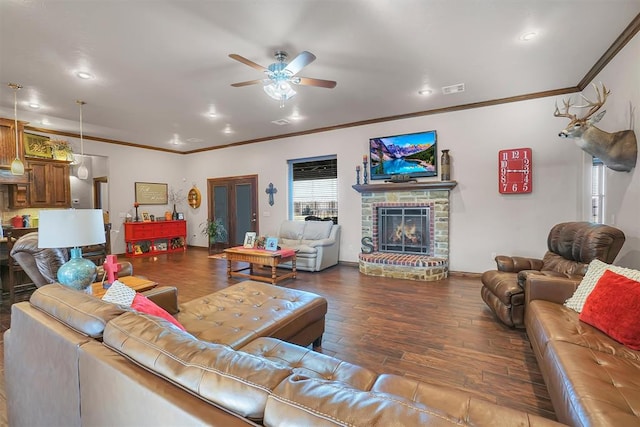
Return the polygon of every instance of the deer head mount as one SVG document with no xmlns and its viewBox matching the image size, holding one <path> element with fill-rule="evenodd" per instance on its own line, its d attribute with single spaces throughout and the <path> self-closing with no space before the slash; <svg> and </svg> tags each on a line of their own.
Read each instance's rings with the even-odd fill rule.
<svg viewBox="0 0 640 427">
<path fill-rule="evenodd" d="M 571 120 L 566 128 L 559 133 L 559 137 L 572 138 L 580 148 L 589 154 L 600 159 L 611 170 L 628 172 L 635 167 L 637 156 L 637 143 L 635 134 L 633 130 L 625 130 L 609 134 L 593 125 L 600 121 L 606 112 L 605 110 L 595 114 L 605 103 L 610 92 L 602 83 L 600 88 L 593 84 L 597 97 L 597 101 L 593 102 L 581 94 L 587 105 L 573 106 L 570 99 L 563 100 L 564 112 L 560 112 L 556 102 L 554 117 L 565 117 Z M 582 117 L 569 113 L 570 107 L 579 108 L 588 108 L 587 113 Z"/>
</svg>

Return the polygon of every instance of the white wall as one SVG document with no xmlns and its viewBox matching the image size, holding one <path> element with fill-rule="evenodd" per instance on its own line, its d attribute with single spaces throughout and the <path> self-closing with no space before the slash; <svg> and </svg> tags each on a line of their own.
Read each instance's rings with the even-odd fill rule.
<svg viewBox="0 0 640 427">
<path fill-rule="evenodd" d="M 259 230 L 261 234 L 274 234 L 287 214 L 288 187 L 287 160 L 336 154 L 338 159 L 339 197 L 339 221 L 343 228 L 340 261 L 357 262 L 360 249 L 361 195 L 351 188 L 355 181 L 355 167 L 366 153 L 369 137 L 436 129 L 438 133 L 438 150 L 449 149 L 452 161 L 452 178 L 459 183 L 451 194 L 450 267 L 452 271 L 480 272 L 494 268 L 493 254 L 505 254 L 540 257 L 545 253 L 547 232 L 554 224 L 565 221 L 588 220 L 588 180 L 589 158 L 573 142 L 556 136 L 568 121 L 553 117 L 555 98 L 545 98 L 475 109 L 381 123 L 259 143 L 184 156 L 85 140 L 85 153 L 109 157 L 109 175 L 111 220 L 114 225 L 113 248 L 114 253 L 124 253 L 124 243 L 118 213 L 133 211 L 135 181 L 166 182 L 170 187 L 187 191 L 195 183 L 203 194 L 203 202 L 198 209 L 182 206 L 188 225 L 188 244 L 206 247 L 206 237 L 200 234 L 199 226 L 207 217 L 206 178 L 259 174 Z M 607 177 L 607 223 L 614 224 L 626 233 L 627 241 L 617 261 L 621 265 L 640 268 L 640 233 L 637 219 L 640 208 L 640 174 L 637 168 L 630 173 L 608 172 Z M 598 77 L 611 89 L 612 94 L 607 103 L 608 113 L 599 126 L 608 132 L 628 127 L 628 103 L 640 104 L 639 78 L 640 36 L 636 36 Z M 497 152 L 503 148 L 531 147 L 533 151 L 533 193 L 518 195 L 502 195 L 498 193 Z M 268 206 L 268 196 L 264 191 L 271 181 L 278 190 L 274 206 Z M 161 215 L 170 205 L 146 209 L 152 214 Z"/>
<path fill-rule="evenodd" d="M 634 108 L 634 129 L 637 139 L 640 139 L 640 60 L 640 36 L 636 35 L 632 41 L 622 50 L 594 80 L 605 84 L 611 93 L 605 105 L 607 113 L 597 126 L 601 129 L 610 132 L 629 129 L 630 119 L 630 105 Z M 616 261 L 619 265 L 640 269 L 640 159 L 638 159 L 637 166 L 629 173 L 608 170 L 605 178 L 606 186 L 605 212 L 606 222 L 623 230 L 626 236 L 626 241 Z M 593 88 L 584 90 L 585 96 L 593 96 Z"/>
<path fill-rule="evenodd" d="M 582 157 L 579 148 L 556 137 L 564 123 L 553 116 L 554 100 L 549 98 L 384 123 L 260 143 L 188 156 L 189 170 L 198 172 L 190 179 L 206 190 L 206 178 L 257 173 L 260 178 L 260 233 L 265 234 L 275 233 L 281 221 L 287 217 L 287 159 L 337 154 L 338 161 L 339 195 L 339 221 L 343 228 L 340 259 L 344 261 L 357 262 L 360 245 L 361 195 L 351 188 L 355 181 L 355 167 L 366 153 L 370 137 L 435 129 L 438 133 L 438 149 L 450 149 L 452 161 L 452 179 L 459 181 L 451 196 L 450 266 L 453 271 L 480 272 L 493 267 L 492 253 L 499 253 L 542 256 L 546 247 L 546 236 L 551 226 L 558 222 L 577 219 L 580 212 L 578 201 Z M 498 191 L 497 154 L 499 149 L 531 147 L 533 151 L 533 193 L 525 195 L 500 195 Z M 271 181 L 278 190 L 273 208 L 267 204 L 268 197 L 264 190 Z M 206 218 L 206 202 L 198 211 L 190 213 L 197 222 Z M 192 241 L 203 247 L 206 243 L 203 237 Z"/>
<path fill-rule="evenodd" d="M 182 189 L 185 196 L 191 185 L 186 181 L 187 161 L 185 156 L 181 155 L 100 142 L 84 139 L 84 150 L 86 155 L 106 157 L 109 161 L 101 161 L 95 169 L 96 174 L 108 176 L 109 188 L 108 194 L 110 218 L 112 225 L 112 253 L 121 254 L 125 253 L 123 220 L 121 216 L 126 214 L 135 215 L 133 204 L 135 200 L 134 182 L 150 182 L 167 183 L 170 189 Z M 157 216 L 163 216 L 165 211 L 174 209 L 170 203 L 166 205 L 143 205 L 139 207 L 139 213 L 145 211 Z M 75 150 L 79 150 L 79 139 L 67 138 Z M 178 210 L 187 212 L 187 206 L 185 202 Z M 192 230 L 193 224 L 188 222 L 188 232 Z M 72 185 L 74 180 L 81 181 L 72 176 Z"/>
</svg>

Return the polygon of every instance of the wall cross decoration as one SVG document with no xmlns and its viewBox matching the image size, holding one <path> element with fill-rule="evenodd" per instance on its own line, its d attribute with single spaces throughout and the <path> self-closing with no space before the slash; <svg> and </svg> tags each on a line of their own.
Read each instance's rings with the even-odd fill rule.
<svg viewBox="0 0 640 427">
<path fill-rule="evenodd" d="M 274 194 L 277 193 L 277 189 L 274 187 L 273 183 L 269 183 L 269 184 L 266 190 L 265 191 L 269 196 L 269 205 L 272 206 L 274 205 Z"/>
</svg>

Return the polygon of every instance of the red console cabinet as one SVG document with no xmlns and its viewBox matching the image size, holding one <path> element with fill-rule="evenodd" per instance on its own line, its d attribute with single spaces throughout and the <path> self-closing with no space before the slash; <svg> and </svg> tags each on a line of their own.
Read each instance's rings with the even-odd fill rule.
<svg viewBox="0 0 640 427">
<path fill-rule="evenodd" d="M 175 252 L 182 252 L 186 250 L 186 221 L 182 220 L 177 220 L 173 221 L 139 222 L 125 222 L 125 233 L 126 257 L 149 256 Z"/>
</svg>

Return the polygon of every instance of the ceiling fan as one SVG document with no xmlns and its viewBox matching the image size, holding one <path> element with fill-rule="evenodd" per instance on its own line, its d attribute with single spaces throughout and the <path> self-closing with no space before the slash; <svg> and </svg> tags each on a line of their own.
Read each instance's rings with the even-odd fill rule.
<svg viewBox="0 0 640 427">
<path fill-rule="evenodd" d="M 257 84 L 263 84 L 264 91 L 272 98 L 280 101 L 280 107 L 283 108 L 286 101 L 296 94 L 290 84 L 301 85 L 329 88 L 333 88 L 338 84 L 334 81 L 296 76 L 296 74 L 316 59 L 315 55 L 307 51 L 304 51 L 297 55 L 291 62 L 287 63 L 288 54 L 284 51 L 276 51 L 275 56 L 276 62 L 264 67 L 248 59 L 236 54 L 230 54 L 229 57 L 265 73 L 267 78 L 247 81 L 230 84 L 234 87 L 239 87 Z"/>
</svg>

